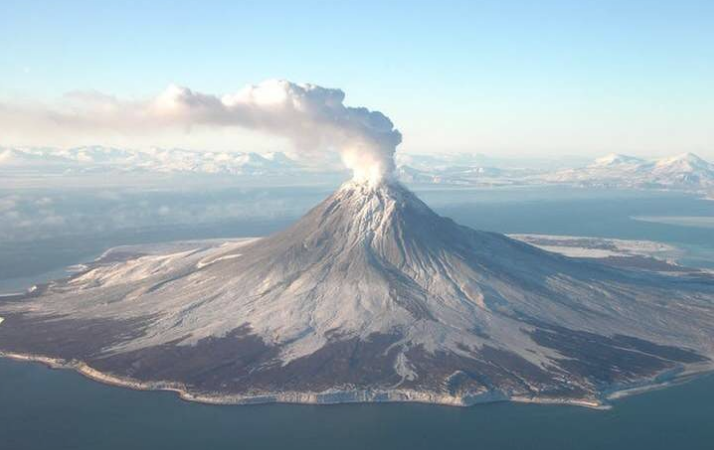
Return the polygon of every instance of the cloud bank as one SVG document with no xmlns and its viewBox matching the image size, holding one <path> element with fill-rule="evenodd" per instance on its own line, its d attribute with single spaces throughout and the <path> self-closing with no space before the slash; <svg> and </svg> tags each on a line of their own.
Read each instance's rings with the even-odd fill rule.
<svg viewBox="0 0 714 450">
<path fill-rule="evenodd" d="M 283 80 L 268 80 L 256 85 L 249 85 L 235 93 L 221 96 L 197 92 L 186 87 L 172 85 L 156 97 L 141 101 L 127 101 L 96 92 L 76 92 L 67 95 L 61 105 L 55 109 L 35 107 L 18 108 L 0 104 L 0 123 L 7 122 L 51 122 L 65 131 L 82 132 L 158 133 L 170 128 L 181 127 L 189 131 L 194 127 L 237 127 L 289 139 L 297 155 L 317 157 L 337 153 L 358 180 L 376 182 L 391 175 L 395 167 L 394 152 L 402 137 L 388 117 L 379 112 L 360 107 L 351 107 L 344 104 L 345 94 L 342 90 L 327 88 L 311 84 L 298 84 Z"/>
</svg>

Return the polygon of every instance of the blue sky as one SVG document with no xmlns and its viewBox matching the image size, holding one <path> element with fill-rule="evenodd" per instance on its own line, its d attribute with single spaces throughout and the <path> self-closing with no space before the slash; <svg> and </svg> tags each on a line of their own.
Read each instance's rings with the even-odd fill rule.
<svg viewBox="0 0 714 450">
<path fill-rule="evenodd" d="M 57 102 L 66 92 L 92 90 L 130 99 L 151 97 L 172 83 L 215 94 L 235 92 L 245 85 L 273 77 L 340 88 L 347 93 L 346 104 L 377 109 L 388 115 L 404 135 L 402 150 L 416 152 L 469 151 L 508 155 L 597 155 L 611 151 L 656 156 L 692 151 L 714 160 L 714 1 L 478 1 L 462 2 L 370 1 L 141 2 L 51 1 L 43 2 L 2 0 L 0 14 L 0 102 L 15 105 Z M 31 136 L 10 139 L 38 145 L 53 145 L 52 136 L 39 131 Z M 221 147 L 220 136 L 190 139 L 190 146 Z M 180 138 L 152 137 L 146 144 L 175 144 Z M 238 142 L 226 144 L 238 148 L 255 141 Z M 0 146 L 4 133 L 0 122 Z"/>
</svg>

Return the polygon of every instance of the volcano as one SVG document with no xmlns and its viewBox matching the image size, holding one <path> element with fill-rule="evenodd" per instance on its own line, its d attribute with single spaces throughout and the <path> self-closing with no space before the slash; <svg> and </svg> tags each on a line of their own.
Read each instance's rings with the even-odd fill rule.
<svg viewBox="0 0 714 450">
<path fill-rule="evenodd" d="M 37 359 L 78 370 L 93 378 L 135 387 L 177 390 L 186 399 L 223 403 L 286 402 L 416 401 L 460 405 L 499 400 L 558 402 L 598 406 L 614 391 L 657 384 L 675 377 L 711 369 L 714 351 L 714 276 L 697 270 L 668 273 L 618 268 L 593 261 L 560 256 L 496 233 L 472 230 L 438 215 L 397 181 L 385 180 L 377 184 L 349 181 L 286 230 L 265 238 L 223 242 L 192 242 L 129 252 L 120 248 L 109 252 L 76 275 L 0 301 L 0 349 L 5 355 Z"/>
</svg>

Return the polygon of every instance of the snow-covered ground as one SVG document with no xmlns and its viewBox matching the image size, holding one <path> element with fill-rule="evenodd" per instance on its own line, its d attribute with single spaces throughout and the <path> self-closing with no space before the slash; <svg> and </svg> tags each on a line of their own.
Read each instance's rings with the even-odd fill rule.
<svg viewBox="0 0 714 450">
<path fill-rule="evenodd" d="M 673 245 L 650 241 L 640 240 L 631 240 L 573 236 L 526 234 L 512 234 L 508 236 L 552 252 L 562 254 L 570 257 L 595 258 L 645 256 L 669 261 L 674 260 L 682 256 L 682 251 Z"/>
</svg>

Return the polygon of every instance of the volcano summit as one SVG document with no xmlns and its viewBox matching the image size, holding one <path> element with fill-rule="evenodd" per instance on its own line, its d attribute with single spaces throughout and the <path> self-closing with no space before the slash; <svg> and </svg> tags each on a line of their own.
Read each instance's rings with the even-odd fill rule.
<svg viewBox="0 0 714 450">
<path fill-rule="evenodd" d="M 624 269 L 547 252 L 500 234 L 472 230 L 440 216 L 398 182 L 386 178 L 378 183 L 350 181 L 286 230 L 266 238 L 224 242 L 196 242 L 148 248 L 142 252 L 114 249 L 74 276 L 0 301 L 0 349 L 5 355 L 41 359 L 80 370 L 91 377 L 135 387 L 178 390 L 187 399 L 229 403 L 268 402 L 418 401 L 462 405 L 505 399 L 598 405 L 613 391 L 655 384 L 673 376 L 711 369 L 714 356 L 714 278 L 706 272 L 692 270 L 669 273 Z"/>
</svg>

